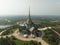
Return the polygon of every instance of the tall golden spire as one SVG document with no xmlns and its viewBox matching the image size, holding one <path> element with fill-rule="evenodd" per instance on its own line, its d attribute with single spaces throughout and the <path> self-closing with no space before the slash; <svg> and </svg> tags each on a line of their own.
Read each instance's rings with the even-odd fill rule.
<svg viewBox="0 0 60 45">
<path fill-rule="evenodd" d="M 30 5 L 29 8 L 29 17 L 28 17 L 31 22 L 30 11 Z"/>
<path fill-rule="evenodd" d="M 31 21 L 30 14 L 30 0 L 29 1 L 29 17 L 28 17 Z"/>
<path fill-rule="evenodd" d="M 33 23 L 30 16 L 30 5 L 29 7 L 29 15 L 27 21 L 27 26 L 30 27 L 31 27 L 32 23 Z"/>
</svg>

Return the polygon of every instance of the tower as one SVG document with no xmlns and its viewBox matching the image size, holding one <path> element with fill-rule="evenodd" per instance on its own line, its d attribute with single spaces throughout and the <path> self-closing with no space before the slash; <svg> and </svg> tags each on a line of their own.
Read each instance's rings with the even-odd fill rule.
<svg viewBox="0 0 60 45">
<path fill-rule="evenodd" d="M 33 23 L 30 16 L 30 6 L 29 8 L 29 14 L 26 24 L 27 22 L 27 27 L 30 28 L 31 27 Z"/>
</svg>

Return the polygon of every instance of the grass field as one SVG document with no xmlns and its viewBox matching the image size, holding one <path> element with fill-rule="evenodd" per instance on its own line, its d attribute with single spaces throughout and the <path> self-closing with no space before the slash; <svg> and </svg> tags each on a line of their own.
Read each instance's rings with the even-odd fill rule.
<svg viewBox="0 0 60 45">
<path fill-rule="evenodd" d="M 58 45 L 58 44 L 60 40 L 57 34 L 52 31 L 52 28 L 50 31 L 49 29 L 44 31 L 45 32 L 45 36 L 42 38 L 51 45 Z"/>
</svg>

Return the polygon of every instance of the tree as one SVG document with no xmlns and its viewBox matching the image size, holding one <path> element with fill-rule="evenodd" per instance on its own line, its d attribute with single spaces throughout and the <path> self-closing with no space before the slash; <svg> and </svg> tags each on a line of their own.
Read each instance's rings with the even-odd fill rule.
<svg viewBox="0 0 60 45">
<path fill-rule="evenodd" d="M 38 44 L 38 45 L 42 45 L 40 41 Z"/>
</svg>

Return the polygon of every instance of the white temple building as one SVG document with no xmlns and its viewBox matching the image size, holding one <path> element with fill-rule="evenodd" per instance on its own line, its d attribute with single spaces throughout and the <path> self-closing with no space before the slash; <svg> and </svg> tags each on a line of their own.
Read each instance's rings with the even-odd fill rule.
<svg viewBox="0 0 60 45">
<path fill-rule="evenodd" d="M 24 34 L 24 37 L 26 37 L 32 34 L 34 36 L 40 36 L 41 33 L 40 32 L 38 29 L 38 25 L 33 23 L 30 15 L 30 7 L 29 10 L 29 15 L 27 21 L 22 24 L 20 24 L 20 29 L 19 27 L 20 34 L 21 32 L 23 36 Z"/>
</svg>

